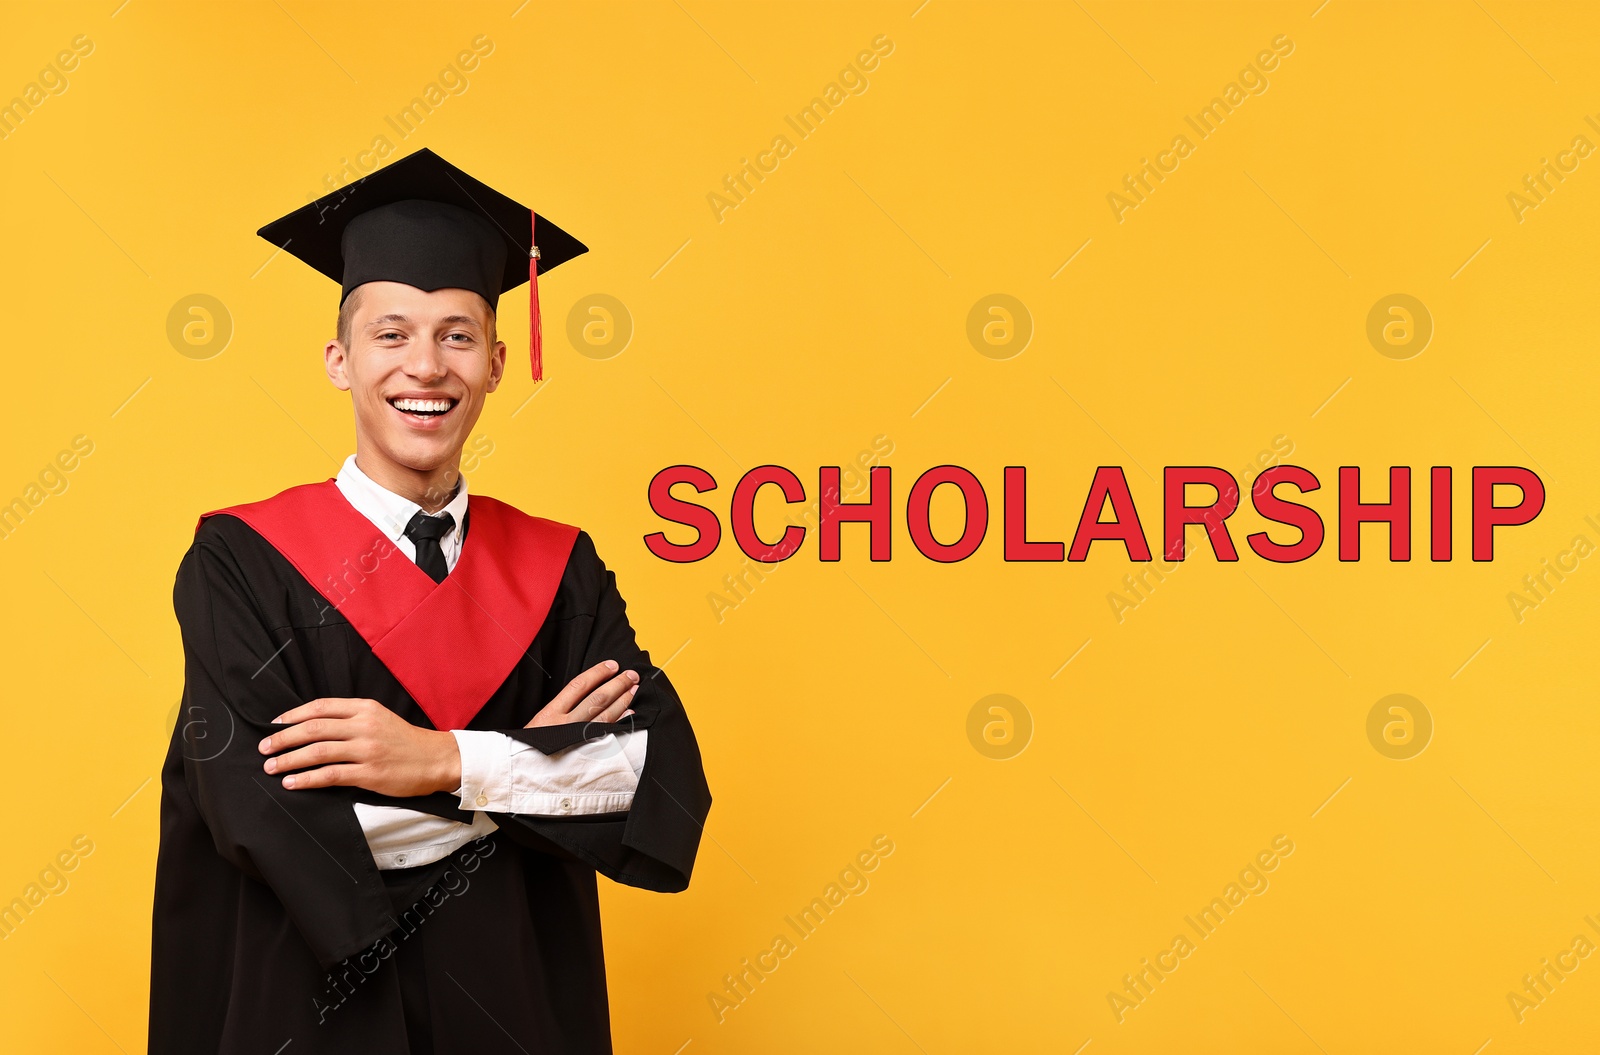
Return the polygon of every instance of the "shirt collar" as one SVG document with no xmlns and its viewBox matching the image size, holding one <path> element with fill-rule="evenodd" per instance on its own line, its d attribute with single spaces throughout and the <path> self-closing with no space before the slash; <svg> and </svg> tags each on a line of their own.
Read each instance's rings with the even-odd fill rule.
<svg viewBox="0 0 1600 1055">
<path fill-rule="evenodd" d="M 415 514 L 421 510 L 421 506 L 385 488 L 366 475 L 356 464 L 356 457 L 353 453 L 344 462 L 335 480 L 337 486 L 353 507 L 395 542 L 401 538 L 407 525 Z M 454 524 L 440 542 L 445 544 L 454 539 L 461 529 L 468 504 L 468 490 L 464 473 L 459 479 L 456 492 L 449 503 L 435 515 L 450 513 Z"/>
</svg>

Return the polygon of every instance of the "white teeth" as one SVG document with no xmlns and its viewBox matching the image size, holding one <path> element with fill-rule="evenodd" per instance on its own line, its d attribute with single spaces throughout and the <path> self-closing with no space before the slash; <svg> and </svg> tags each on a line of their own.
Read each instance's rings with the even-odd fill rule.
<svg viewBox="0 0 1600 1055">
<path fill-rule="evenodd" d="M 449 400 L 430 400 L 399 398 L 391 401 L 396 408 L 408 412 L 444 412 L 451 409 L 453 402 Z"/>
</svg>

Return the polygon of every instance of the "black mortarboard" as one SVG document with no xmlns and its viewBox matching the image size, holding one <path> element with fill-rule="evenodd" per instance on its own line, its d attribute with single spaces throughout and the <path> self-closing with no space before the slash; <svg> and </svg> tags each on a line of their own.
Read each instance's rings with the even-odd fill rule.
<svg viewBox="0 0 1600 1055">
<path fill-rule="evenodd" d="M 373 281 L 396 281 L 428 291 L 461 287 L 478 293 L 495 309 L 500 294 L 530 282 L 530 353 L 534 380 L 542 379 L 542 348 L 537 276 L 587 251 L 587 247 L 567 232 L 424 148 L 262 227 L 257 234 L 342 285 L 341 303 L 356 286 Z"/>
</svg>

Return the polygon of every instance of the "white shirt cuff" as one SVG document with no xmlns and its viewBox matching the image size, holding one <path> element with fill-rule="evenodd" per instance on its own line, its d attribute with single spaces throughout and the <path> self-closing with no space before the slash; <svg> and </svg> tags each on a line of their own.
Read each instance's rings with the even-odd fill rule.
<svg viewBox="0 0 1600 1055">
<path fill-rule="evenodd" d="M 628 811 L 646 760 L 648 729 L 613 733 L 548 755 L 499 732 L 489 731 L 453 730 L 461 755 L 460 807 L 465 810 L 552 816 L 592 815 Z"/>
<path fill-rule="evenodd" d="M 460 807 L 466 810 L 493 810 L 497 812 L 509 812 L 497 804 L 510 784 L 510 738 L 492 731 L 451 730 L 460 751 L 461 768 Z"/>
<path fill-rule="evenodd" d="M 377 867 L 381 870 L 422 866 L 442 860 L 466 843 L 495 831 L 498 827 L 486 813 L 475 813 L 471 825 L 399 807 L 355 803 L 353 808 Z"/>
</svg>

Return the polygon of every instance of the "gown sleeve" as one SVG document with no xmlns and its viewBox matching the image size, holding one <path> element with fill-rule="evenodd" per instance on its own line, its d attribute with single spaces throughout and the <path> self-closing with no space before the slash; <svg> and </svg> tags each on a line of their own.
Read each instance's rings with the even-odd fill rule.
<svg viewBox="0 0 1600 1055">
<path fill-rule="evenodd" d="M 185 681 L 180 722 L 185 785 L 209 831 L 218 855 L 270 888 L 325 968 L 371 945 L 394 927 L 388 894 L 367 847 L 349 795 L 339 788 L 290 791 L 263 770 L 258 741 L 280 728 L 271 719 L 304 702 L 288 675 L 294 652 L 291 628 L 269 628 L 238 560 L 208 521 L 181 564 L 173 593 L 185 656 Z"/>
<path fill-rule="evenodd" d="M 547 754 L 608 732 L 631 728 L 649 730 L 645 763 L 628 813 L 591 818 L 517 814 L 495 815 L 510 835 L 538 848 L 574 856 L 617 883 L 673 893 L 687 888 L 711 801 L 697 740 L 678 694 L 667 677 L 638 644 L 613 573 L 600 560 L 588 533 L 579 531 L 570 559 L 585 587 L 590 618 L 575 620 L 570 655 L 578 658 L 551 686 L 552 695 L 579 673 L 608 658 L 640 674 L 640 687 L 631 705 L 636 715 L 620 724 L 581 723 L 500 731 Z"/>
</svg>

